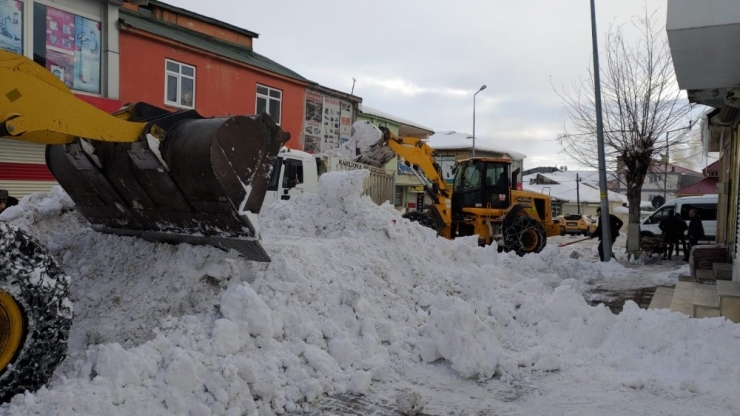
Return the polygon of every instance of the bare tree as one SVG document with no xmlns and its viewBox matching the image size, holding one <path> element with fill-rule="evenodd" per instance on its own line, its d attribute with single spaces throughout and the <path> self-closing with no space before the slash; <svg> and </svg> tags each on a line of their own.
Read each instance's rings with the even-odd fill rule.
<svg viewBox="0 0 740 416">
<path fill-rule="evenodd" d="M 664 28 L 657 25 L 654 11 L 651 15 L 646 11 L 644 16 L 633 18 L 630 22 L 609 28 L 601 54 L 606 58 L 601 66 L 601 85 L 605 151 L 608 170 L 618 170 L 618 176 L 627 189 L 627 196 L 629 204 L 629 223 L 639 223 L 642 185 L 648 172 L 670 149 L 689 143 L 692 108 L 677 86 Z M 596 121 L 594 93 L 593 68 L 590 68 L 587 76 L 572 84 L 573 90 L 557 93 L 563 100 L 571 123 L 558 138 L 565 152 L 577 161 L 587 166 L 598 167 Z M 635 41 L 628 40 L 625 29 L 636 30 L 638 35 Z"/>
</svg>

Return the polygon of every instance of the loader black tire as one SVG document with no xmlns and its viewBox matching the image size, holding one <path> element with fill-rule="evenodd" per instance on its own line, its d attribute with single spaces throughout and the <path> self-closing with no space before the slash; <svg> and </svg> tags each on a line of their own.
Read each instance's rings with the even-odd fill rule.
<svg viewBox="0 0 740 416">
<path fill-rule="evenodd" d="M 436 222 L 433 217 L 427 214 L 423 211 L 413 211 L 405 213 L 401 216 L 410 221 L 419 223 L 421 225 L 432 229 L 438 232 L 438 227 Z"/>
<path fill-rule="evenodd" d="M 543 226 L 537 219 L 524 215 L 514 218 L 511 222 L 503 231 L 505 251 L 512 251 L 521 256 L 528 253 L 536 253 L 541 251 L 546 245 L 546 234 Z"/>
<path fill-rule="evenodd" d="M 72 322 L 72 306 L 69 296 L 69 280 L 39 241 L 17 228 L 0 221 L 0 403 L 7 402 L 15 395 L 27 390 L 33 392 L 47 383 L 58 365 L 65 358 L 67 351 L 67 340 Z"/>
</svg>

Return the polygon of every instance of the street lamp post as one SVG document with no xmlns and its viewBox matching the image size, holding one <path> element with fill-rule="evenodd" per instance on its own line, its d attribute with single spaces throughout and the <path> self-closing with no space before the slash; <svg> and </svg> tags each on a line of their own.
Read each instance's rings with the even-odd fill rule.
<svg viewBox="0 0 740 416">
<path fill-rule="evenodd" d="M 475 119 L 476 115 L 475 106 L 475 99 L 477 94 L 479 93 L 483 90 L 487 88 L 487 86 L 486 85 L 482 85 L 476 93 L 474 93 L 474 101 L 473 122 L 473 136 L 472 155 L 474 158 L 475 154 L 475 137 L 476 139 L 475 130 L 475 124 L 476 126 Z"/>
</svg>

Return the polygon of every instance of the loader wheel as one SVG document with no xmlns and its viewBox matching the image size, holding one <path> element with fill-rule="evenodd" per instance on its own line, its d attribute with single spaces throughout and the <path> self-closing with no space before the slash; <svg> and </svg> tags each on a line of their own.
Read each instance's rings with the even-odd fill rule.
<svg viewBox="0 0 740 416">
<path fill-rule="evenodd" d="M 69 297 L 69 280 L 38 241 L 20 230 L 0 221 L 0 403 L 8 401 L 16 394 L 29 390 L 33 392 L 48 382 L 58 364 L 65 358 L 67 350 L 67 340 L 72 321 L 72 307 Z"/>
<path fill-rule="evenodd" d="M 432 229 L 438 232 L 438 227 L 435 220 L 431 216 L 427 215 L 424 211 L 414 211 L 403 214 L 402 217 L 409 220 L 413 222 L 417 222 L 421 225 Z"/>
<path fill-rule="evenodd" d="M 538 220 L 528 216 L 519 216 L 514 219 L 511 224 L 504 229 L 504 244 L 506 251 L 513 251 L 522 256 L 528 253 L 536 253 L 541 251 L 546 245 L 546 236 L 544 228 Z"/>
</svg>

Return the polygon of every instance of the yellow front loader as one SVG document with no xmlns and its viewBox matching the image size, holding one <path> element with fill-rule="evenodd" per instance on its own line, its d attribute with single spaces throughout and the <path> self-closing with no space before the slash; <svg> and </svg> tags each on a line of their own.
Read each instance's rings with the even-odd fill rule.
<svg viewBox="0 0 740 416">
<path fill-rule="evenodd" d="M 548 236 L 559 235 L 561 228 L 559 223 L 553 221 L 550 196 L 520 190 L 516 187 L 518 171 L 510 172 L 511 160 L 501 158 L 475 157 L 458 161 L 455 167 L 455 176 L 452 184 L 448 184 L 440 173 L 440 166 L 434 161 L 435 151 L 423 140 L 413 137 L 400 138 L 385 128 L 381 127 L 382 136 L 374 147 L 357 158 L 359 162 L 377 166 L 386 163 L 389 155 L 396 155 L 410 167 L 422 184 L 431 203 L 416 211 L 405 214 L 407 218 L 437 230 L 440 235 L 448 239 L 477 235 L 480 245 L 497 244 L 502 250 L 513 251 L 521 255 L 540 251 L 545 247 Z"/>
<path fill-rule="evenodd" d="M 0 50 L 0 138 L 46 144 L 46 162 L 50 171 L 75 203 L 76 209 L 98 231 L 140 237 L 155 241 L 212 245 L 227 250 L 234 249 L 252 261 L 270 261 L 260 242 L 255 227 L 249 220 L 248 213 L 259 213 L 267 189 L 269 177 L 276 155 L 289 136 L 266 115 L 204 118 L 194 111 L 171 112 L 143 103 L 132 104 L 111 115 L 80 100 L 58 79 L 44 68 L 23 56 Z M 68 298 L 68 279 L 37 241 L 15 227 L 0 221 L 0 403 L 27 389 L 33 391 L 48 381 L 56 366 L 65 357 L 67 335 L 71 324 L 72 310 Z"/>
</svg>

